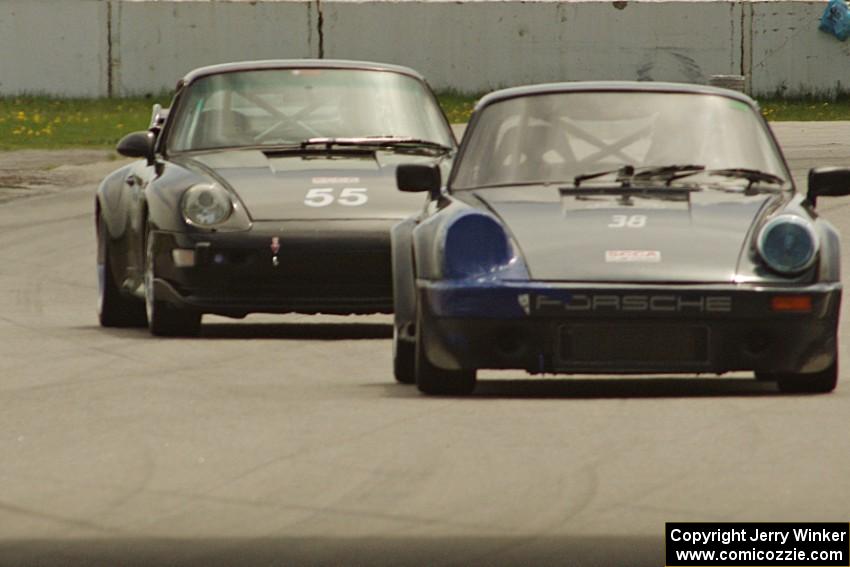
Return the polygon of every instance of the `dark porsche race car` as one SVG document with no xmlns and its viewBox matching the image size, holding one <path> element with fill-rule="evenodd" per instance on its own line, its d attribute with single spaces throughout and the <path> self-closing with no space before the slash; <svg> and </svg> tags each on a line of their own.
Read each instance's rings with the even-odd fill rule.
<svg viewBox="0 0 850 567">
<path fill-rule="evenodd" d="M 406 192 L 427 191 L 431 199 L 422 214 L 396 226 L 392 234 L 395 299 L 394 361 L 396 378 L 430 394 L 467 394 L 475 388 L 477 369 L 523 369 L 531 373 L 652 374 L 754 371 L 757 378 L 776 381 L 783 392 L 827 392 L 834 389 L 838 374 L 837 326 L 841 296 L 839 234 L 814 211 L 818 197 L 850 194 L 850 169 L 816 168 L 809 175 L 807 195 L 798 194 L 776 141 L 752 99 L 733 91 L 692 85 L 601 82 L 545 85 L 504 90 L 485 96 L 476 107 L 445 188 L 438 168 L 425 164 L 404 165 L 397 170 L 399 188 Z"/>
<path fill-rule="evenodd" d="M 236 63 L 203 68 L 190 72 L 178 84 L 170 110 L 155 107 L 149 131 L 129 134 L 118 145 L 119 154 L 143 159 L 114 171 L 99 185 L 95 205 L 98 244 L 99 318 L 103 326 L 147 326 L 156 335 L 192 335 L 198 333 L 203 312 L 242 318 L 250 312 L 355 313 L 391 312 L 390 227 L 423 207 L 423 196 L 400 194 L 395 187 L 395 166 L 410 161 L 448 169 L 457 144 L 434 96 L 422 77 L 407 68 L 362 62 L 297 60 Z"/>
</svg>

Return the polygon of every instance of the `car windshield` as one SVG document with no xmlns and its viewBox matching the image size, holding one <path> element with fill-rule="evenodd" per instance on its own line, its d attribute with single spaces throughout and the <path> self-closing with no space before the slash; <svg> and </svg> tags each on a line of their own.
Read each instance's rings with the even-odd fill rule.
<svg viewBox="0 0 850 567">
<path fill-rule="evenodd" d="M 353 138 L 376 137 L 411 138 L 448 146 L 454 145 L 450 132 L 434 99 L 424 84 L 415 78 L 395 72 L 355 69 L 274 69 L 227 73 L 201 78 L 191 84 L 183 95 L 168 142 L 168 150 L 175 152 L 242 146 L 276 146 L 299 143 L 310 138 Z"/>
<path fill-rule="evenodd" d="M 604 92 L 573 92 L 525 96 L 494 103 L 482 110 L 459 161 L 451 186 L 452 190 L 511 185 L 559 183 L 573 186 L 578 178 L 593 179 L 580 184 L 611 183 L 620 167 L 632 170 L 657 168 L 659 172 L 674 172 L 678 169 L 746 169 L 773 175 L 790 183 L 786 167 L 756 111 L 746 103 L 722 95 L 681 93 L 608 91 Z M 729 182 L 729 178 L 689 175 L 675 182 L 680 183 Z M 644 175 L 644 181 L 651 181 L 655 175 Z"/>
</svg>

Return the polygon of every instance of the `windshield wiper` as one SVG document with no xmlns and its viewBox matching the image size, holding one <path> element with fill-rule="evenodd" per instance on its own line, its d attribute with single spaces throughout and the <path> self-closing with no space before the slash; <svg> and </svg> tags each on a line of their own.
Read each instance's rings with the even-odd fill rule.
<svg viewBox="0 0 850 567">
<path fill-rule="evenodd" d="M 698 174 L 712 175 L 733 178 L 744 179 L 749 181 L 745 191 L 750 191 L 755 183 L 768 183 L 778 185 L 784 185 L 786 180 L 774 174 L 755 169 L 743 168 L 722 168 L 720 169 L 704 169 L 700 171 L 684 172 L 676 175 L 668 180 L 668 184 L 679 179 Z"/>
<path fill-rule="evenodd" d="M 613 174 L 617 174 L 617 182 L 624 187 L 630 187 L 632 181 L 636 180 L 665 178 L 666 185 L 670 185 L 671 179 L 675 178 L 676 174 L 690 174 L 706 170 L 704 165 L 687 164 L 683 165 L 651 166 L 636 168 L 631 165 L 625 165 L 617 169 L 579 175 L 573 179 L 575 188 L 580 187 L 581 182 Z"/>
<path fill-rule="evenodd" d="M 328 150 L 337 147 L 357 147 L 397 149 L 421 149 L 442 154 L 450 152 L 452 148 L 439 143 L 423 139 L 408 137 L 384 136 L 368 136 L 364 137 L 335 137 L 311 138 L 300 142 L 300 148 L 305 149 L 317 146 L 323 146 Z"/>
</svg>

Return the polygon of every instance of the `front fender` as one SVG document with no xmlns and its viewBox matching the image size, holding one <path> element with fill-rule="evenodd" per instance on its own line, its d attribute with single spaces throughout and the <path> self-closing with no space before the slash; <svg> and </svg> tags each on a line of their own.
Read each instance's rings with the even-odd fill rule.
<svg viewBox="0 0 850 567">
<path fill-rule="evenodd" d="M 128 176 L 138 164 L 138 162 L 121 167 L 109 174 L 100 184 L 96 192 L 96 212 L 106 228 L 108 236 L 112 239 L 120 239 L 124 238 L 128 225 L 129 196 L 125 190 L 125 181 Z"/>
<path fill-rule="evenodd" d="M 475 208 L 450 196 L 443 196 L 437 206 L 436 212 L 417 225 L 412 234 L 414 255 L 416 262 L 416 277 L 430 280 L 441 279 L 443 274 L 442 242 L 445 236 L 446 228 L 456 216 Z"/>
<path fill-rule="evenodd" d="M 182 216 L 181 207 L 181 201 L 184 191 L 196 183 L 209 181 L 207 177 L 200 175 L 175 164 L 166 163 L 162 168 L 161 173 L 149 183 L 145 193 L 148 222 L 157 230 L 172 231 L 185 231 L 187 228 Z"/>
<path fill-rule="evenodd" d="M 841 268 L 840 233 L 830 222 L 809 208 L 808 203 L 803 195 L 797 194 L 788 204 L 783 211 L 799 215 L 811 221 L 818 236 L 820 246 L 818 263 L 811 276 L 811 282 L 828 283 L 836 283 L 841 281 Z"/>
<path fill-rule="evenodd" d="M 213 230 L 219 232 L 225 231 L 229 232 L 250 230 L 252 223 L 251 217 L 241 201 L 237 191 L 230 187 L 213 172 L 207 172 L 183 163 L 166 163 L 160 166 L 160 174 L 151 181 L 146 190 L 146 207 L 149 221 L 154 229 L 173 232 L 199 232 L 203 233 Z M 234 209 L 230 218 L 213 229 L 193 226 L 184 220 L 182 209 L 183 194 L 194 184 L 216 182 L 230 192 Z"/>
<path fill-rule="evenodd" d="M 841 279 L 841 268 L 840 235 L 837 229 L 821 217 L 816 220 L 815 224 L 820 240 L 819 277 L 818 281 L 826 283 L 839 282 Z"/>
</svg>

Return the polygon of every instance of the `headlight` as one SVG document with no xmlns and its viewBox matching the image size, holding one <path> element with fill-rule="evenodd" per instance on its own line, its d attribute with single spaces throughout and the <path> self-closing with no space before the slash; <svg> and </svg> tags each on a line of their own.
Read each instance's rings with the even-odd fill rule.
<svg viewBox="0 0 850 567">
<path fill-rule="evenodd" d="M 817 235 L 811 223 L 801 217 L 790 215 L 781 215 L 769 221 L 762 229 L 757 240 L 758 252 L 771 269 L 784 274 L 795 274 L 803 271 L 812 265 L 817 255 L 818 247 Z"/>
<path fill-rule="evenodd" d="M 233 209 L 233 204 L 229 193 L 223 188 L 215 184 L 198 184 L 188 189 L 183 198 L 183 210 L 185 218 L 193 224 L 205 227 L 209 227 L 225 222 L 230 216 Z"/>
<path fill-rule="evenodd" d="M 517 279 L 528 279 L 528 273 L 524 264 L 515 252 L 511 242 L 504 229 L 498 221 L 488 215 L 476 213 L 470 213 L 458 217 L 451 222 L 446 231 L 443 254 L 444 262 L 444 275 L 448 278 L 477 278 L 490 276 Z"/>
</svg>

